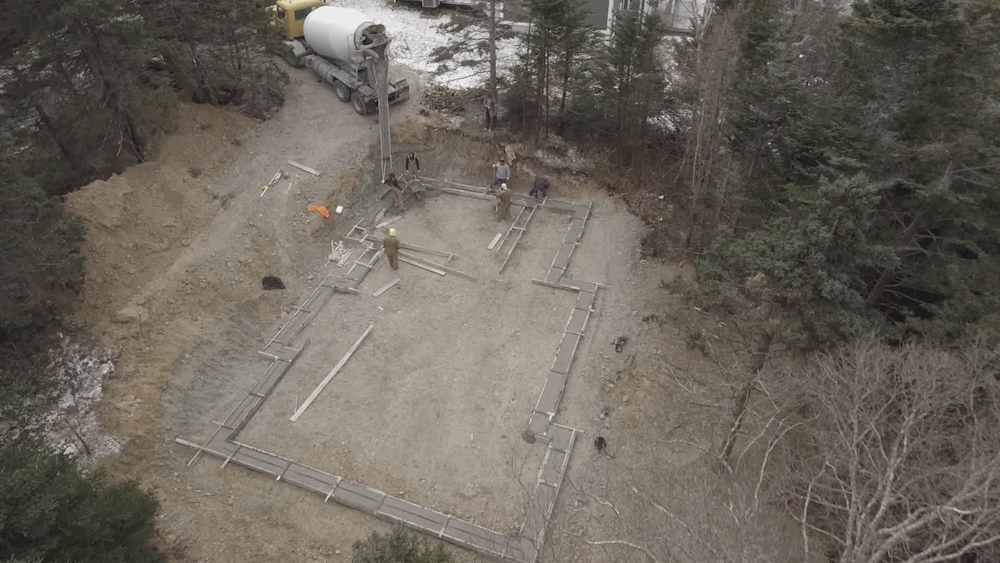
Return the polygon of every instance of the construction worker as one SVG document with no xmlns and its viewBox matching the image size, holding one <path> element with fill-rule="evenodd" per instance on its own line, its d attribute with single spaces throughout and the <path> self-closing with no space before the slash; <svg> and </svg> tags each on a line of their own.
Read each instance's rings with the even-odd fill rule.
<svg viewBox="0 0 1000 563">
<path fill-rule="evenodd" d="M 416 157 L 414 152 L 410 152 L 407 157 L 405 163 L 405 168 L 406 172 L 411 173 L 415 176 L 419 175 L 420 170 L 420 166 L 419 159 Z M 411 171 L 411 165 L 413 169 Z"/>
<path fill-rule="evenodd" d="M 487 94 L 484 98 L 484 122 L 485 128 L 483 130 L 490 131 L 494 128 L 496 119 L 496 108 L 495 101 L 491 95 Z"/>
<path fill-rule="evenodd" d="M 383 243 L 383 247 L 390 266 L 394 270 L 398 270 L 398 254 L 400 247 L 400 242 L 396 235 L 396 231 L 394 228 L 390 228 L 388 237 L 384 238 Z"/>
<path fill-rule="evenodd" d="M 510 177 L 510 167 L 505 158 L 501 156 L 498 162 L 493 165 L 494 171 L 494 179 L 491 188 L 495 188 L 499 184 L 506 184 Z"/>
<path fill-rule="evenodd" d="M 502 183 L 496 198 L 497 197 L 499 201 L 498 210 L 498 217 L 504 221 L 509 220 L 509 213 L 513 192 L 508 189 L 506 183 Z"/>
<path fill-rule="evenodd" d="M 397 179 L 393 173 L 390 173 L 386 181 L 390 186 L 393 197 L 393 206 L 401 211 L 406 211 L 403 201 L 403 192 Z"/>
<path fill-rule="evenodd" d="M 549 181 L 543 177 L 536 177 L 533 187 L 529 193 L 529 196 L 534 196 L 538 202 L 539 202 L 547 197 L 547 193 L 550 186 Z"/>
</svg>

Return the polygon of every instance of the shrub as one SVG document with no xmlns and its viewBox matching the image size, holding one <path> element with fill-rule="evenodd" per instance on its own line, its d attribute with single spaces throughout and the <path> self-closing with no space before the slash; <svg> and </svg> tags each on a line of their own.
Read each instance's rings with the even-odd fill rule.
<svg viewBox="0 0 1000 563">
<path fill-rule="evenodd" d="M 374 532 L 367 540 L 355 542 L 353 546 L 352 563 L 451 563 L 453 560 L 450 554 L 439 544 L 431 545 L 424 539 L 398 525 L 391 533 L 385 534 Z"/>
</svg>

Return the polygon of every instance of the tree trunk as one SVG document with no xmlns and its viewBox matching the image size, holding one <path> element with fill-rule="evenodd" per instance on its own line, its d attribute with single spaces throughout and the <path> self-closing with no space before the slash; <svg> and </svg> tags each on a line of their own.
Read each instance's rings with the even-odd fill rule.
<svg viewBox="0 0 1000 563">
<path fill-rule="evenodd" d="M 75 172 L 78 168 L 76 161 L 63 141 L 61 135 L 42 106 L 36 102 L 31 103 L 38 114 L 43 127 L 47 130 L 63 156 L 70 166 Z"/>
<path fill-rule="evenodd" d="M 773 334 L 765 331 L 759 338 L 749 364 L 750 379 L 743 384 L 734 396 L 730 431 L 721 451 L 720 458 L 726 468 L 730 470 L 729 461 L 748 409 L 749 401 L 760 374 L 766 362 L 773 339 Z"/>
<path fill-rule="evenodd" d="M 489 73 L 490 71 L 488 90 L 493 99 L 497 100 L 497 65 L 496 42 L 496 0 L 490 0 L 490 27 L 489 34 L 490 66 Z"/>
<path fill-rule="evenodd" d="M 569 79 L 572 61 L 572 52 L 567 47 L 567 50 L 563 62 L 563 76 L 561 98 L 558 118 L 560 125 L 564 122 L 568 88 L 569 84 Z"/>
<path fill-rule="evenodd" d="M 896 271 L 895 267 L 887 267 L 883 271 L 875 286 L 869 294 L 866 300 L 865 305 L 867 309 L 873 309 L 878 303 Z M 901 241 L 901 246 L 905 246 L 910 244 L 918 231 L 923 217 L 923 210 L 916 212 L 913 220 L 904 232 Z"/>
</svg>

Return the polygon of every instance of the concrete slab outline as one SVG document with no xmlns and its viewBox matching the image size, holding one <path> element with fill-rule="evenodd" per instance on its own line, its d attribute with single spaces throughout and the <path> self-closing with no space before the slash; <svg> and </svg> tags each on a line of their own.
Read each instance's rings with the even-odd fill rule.
<svg viewBox="0 0 1000 563">
<path fill-rule="evenodd" d="M 175 442 L 198 450 L 187 465 L 193 464 L 203 453 L 224 459 L 222 467 L 232 463 L 272 476 L 323 496 L 325 503 L 331 499 L 341 504 L 440 538 L 465 548 L 518 563 L 535 563 L 540 555 L 548 521 L 552 513 L 578 431 L 558 424 L 554 421 L 576 351 L 585 335 L 601 283 L 573 279 L 565 274 L 592 211 L 592 206 L 548 198 L 539 203 L 517 193 L 513 201 L 522 207 L 507 233 L 493 250 L 497 251 L 516 229 L 517 234 L 500 269 L 501 274 L 535 211 L 540 208 L 573 213 L 567 232 L 544 280 L 532 279 L 533 284 L 579 293 L 534 412 L 530 415 L 525 435 L 541 438 L 548 443 L 529 507 L 518 535 L 510 537 L 449 515 L 391 496 L 385 493 L 236 441 L 239 434 L 280 381 L 308 343 L 296 348 L 291 346 L 292 339 L 308 325 L 335 293 L 358 294 L 357 288 L 383 254 L 378 241 L 359 220 L 345 237 L 361 244 L 364 250 L 345 276 L 327 275 L 258 354 L 272 362 L 225 420 L 202 446 L 176 437 Z M 427 178 L 441 185 L 426 186 L 446 193 L 483 199 L 494 199 L 481 188 Z"/>
</svg>

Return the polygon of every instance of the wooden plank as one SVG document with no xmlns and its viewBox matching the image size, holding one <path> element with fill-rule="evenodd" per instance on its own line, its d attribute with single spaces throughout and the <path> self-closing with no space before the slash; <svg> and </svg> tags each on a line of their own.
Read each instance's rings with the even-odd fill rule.
<svg viewBox="0 0 1000 563">
<path fill-rule="evenodd" d="M 414 260 L 418 261 L 423 264 L 431 267 L 445 271 L 445 272 L 464 277 L 473 281 L 477 281 L 476 277 L 469 274 L 442 264 L 425 260 L 406 252 L 400 251 L 398 255 Z"/>
<path fill-rule="evenodd" d="M 404 242 L 400 242 L 400 248 L 404 250 L 411 250 L 427 254 L 443 257 L 450 259 L 456 256 L 452 253 L 424 247 Z M 376 236 L 366 236 L 364 240 L 373 242 L 379 245 L 381 245 L 384 239 Z"/>
<path fill-rule="evenodd" d="M 207 443 L 205 446 L 180 438 L 176 436 L 175 441 L 176 443 L 187 446 L 193 448 L 197 450 L 202 450 L 207 451 L 210 453 L 217 454 L 220 452 L 215 452 L 207 448 Z"/>
<path fill-rule="evenodd" d="M 419 179 L 425 180 L 429 180 L 439 182 L 443 184 L 449 184 L 455 186 L 460 186 L 465 188 L 469 188 L 478 192 L 479 193 L 485 193 L 488 189 L 481 186 L 474 186 L 451 181 L 447 181 L 424 176 Z"/>
<path fill-rule="evenodd" d="M 532 279 L 531 282 L 535 284 L 547 287 L 575 292 L 580 291 L 575 288 L 565 285 L 547 282 L 547 281 L 539 279 Z"/>
<path fill-rule="evenodd" d="M 290 419 L 293 423 L 299 418 L 330 382 L 347 362 L 373 328 L 374 325 L 370 325 L 366 331 L 361 336 L 335 366 L 293 415 Z"/>
<path fill-rule="evenodd" d="M 376 225 L 376 228 L 382 228 L 387 226 L 403 218 L 400 216 L 395 216 L 390 218 L 389 218 L 382 222 Z"/>
<path fill-rule="evenodd" d="M 413 265 L 431 272 L 442 276 L 447 273 L 442 270 L 437 268 L 400 255 L 399 261 L 407 263 Z"/>
<path fill-rule="evenodd" d="M 372 294 L 374 297 L 378 297 L 384 293 L 399 282 L 401 280 L 397 278 L 393 281 L 387 284 Z"/>
<path fill-rule="evenodd" d="M 503 233 L 497 233 L 488 246 L 488 250 L 493 250 L 497 243 L 503 235 L 501 234 Z"/>
<path fill-rule="evenodd" d="M 316 171 L 316 170 L 309 167 L 303 165 L 294 161 L 288 160 L 288 164 L 315 176 L 320 176 L 320 172 Z"/>
<path fill-rule="evenodd" d="M 511 257 L 521 237 L 525 231 L 534 213 L 537 208 L 532 207 L 524 223 L 523 227 L 519 227 L 518 234 L 510 248 L 506 257 L 500 268 L 499 272 L 501 275 Z M 512 226 L 512 230 L 516 227 Z"/>
<path fill-rule="evenodd" d="M 431 188 L 445 193 L 449 193 L 455 195 L 459 195 L 484 200 L 488 200 L 492 201 L 496 199 L 494 196 L 487 195 L 459 189 L 436 186 Z"/>
<path fill-rule="evenodd" d="M 237 446 L 232 453 L 228 456 L 220 467 L 220 469 L 224 469 L 226 466 L 232 459 L 240 450 L 242 446 Z"/>
</svg>

